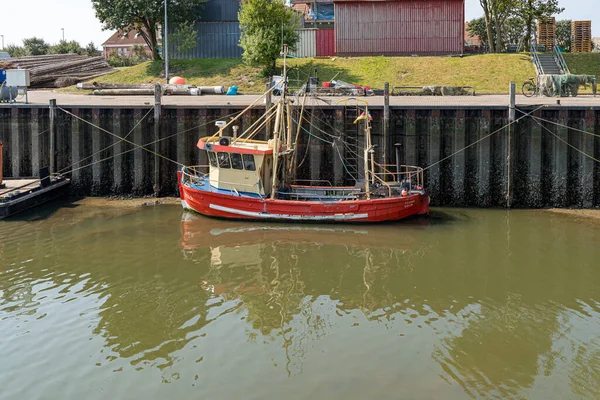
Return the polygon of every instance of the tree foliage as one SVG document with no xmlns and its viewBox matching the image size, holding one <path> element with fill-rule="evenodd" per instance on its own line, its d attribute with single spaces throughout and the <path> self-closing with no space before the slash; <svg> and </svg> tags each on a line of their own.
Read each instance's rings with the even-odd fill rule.
<svg viewBox="0 0 600 400">
<path fill-rule="evenodd" d="M 557 44 L 567 52 L 571 51 L 571 46 L 572 20 L 561 20 L 556 22 L 556 28 Z"/>
<path fill-rule="evenodd" d="M 549 17 L 563 12 L 564 8 L 559 7 L 558 0 L 518 0 L 514 11 L 514 15 L 523 19 L 526 27 L 526 43 L 529 44 L 532 33 L 536 28 L 535 25 L 537 19 Z"/>
<path fill-rule="evenodd" d="M 93 56 L 98 56 L 100 55 L 100 51 L 97 48 L 93 41 L 89 43 L 88 44 L 84 50 L 83 48 L 84 53 L 88 56 L 92 57 Z"/>
<path fill-rule="evenodd" d="M 42 38 L 32 37 L 33 38 L 23 39 L 23 47 L 26 55 L 30 56 L 39 55 L 44 55 L 48 53 L 50 46 L 49 44 L 45 42 Z"/>
<path fill-rule="evenodd" d="M 74 40 L 70 41 L 62 40 L 58 42 L 60 43 L 54 45 L 50 47 L 49 52 L 51 54 L 84 54 L 84 50 L 78 42 Z"/>
<path fill-rule="evenodd" d="M 121 30 L 125 32 L 135 31 L 140 33 L 152 51 L 154 61 L 159 59 L 157 32 L 160 26 L 164 26 L 164 1 L 167 1 L 168 11 L 168 25 L 175 27 L 183 23 L 192 23 L 198 21 L 201 5 L 207 0 L 92 0 L 92 4 L 96 12 L 96 16 L 103 24 L 105 29 Z"/>
<path fill-rule="evenodd" d="M 192 50 L 196 46 L 197 40 L 197 34 L 198 32 L 194 29 L 195 25 L 193 22 L 183 22 L 178 28 L 175 33 L 169 36 L 169 39 L 172 39 L 175 46 L 180 53 L 186 53 Z"/>
<path fill-rule="evenodd" d="M 298 14 L 284 4 L 283 0 L 246 0 L 242 2 L 238 17 L 240 22 L 241 33 L 240 46 L 244 49 L 243 58 L 246 64 L 265 67 L 264 73 L 270 73 L 274 71 L 276 61 L 280 54 L 283 44 L 287 44 L 290 51 L 295 51 L 299 36 L 300 18 Z"/>
<path fill-rule="evenodd" d="M 26 51 L 25 51 L 24 47 L 12 44 L 10 44 L 5 47 L 4 51 L 8 52 L 10 56 L 14 58 L 18 57 L 22 57 L 27 55 Z"/>
<path fill-rule="evenodd" d="M 480 36 L 481 40 L 488 44 L 490 52 L 500 52 L 504 50 L 509 43 L 516 44 L 521 42 L 521 38 L 524 38 L 523 42 L 528 49 L 530 39 L 535 28 L 536 20 L 562 13 L 564 9 L 558 6 L 558 0 L 478 0 L 484 11 L 483 19 L 485 23 L 485 35 Z M 476 28 L 480 34 L 481 32 L 480 20 L 477 20 Z"/>
</svg>

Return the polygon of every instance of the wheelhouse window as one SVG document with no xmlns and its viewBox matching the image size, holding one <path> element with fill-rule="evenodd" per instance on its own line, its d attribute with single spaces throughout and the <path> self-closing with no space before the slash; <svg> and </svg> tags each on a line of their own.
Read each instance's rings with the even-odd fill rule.
<svg viewBox="0 0 600 400">
<path fill-rule="evenodd" d="M 219 168 L 231 168 L 230 157 L 229 159 L 229 154 L 225 152 L 219 152 L 217 153 Z"/>
<path fill-rule="evenodd" d="M 216 155 L 214 152 L 210 151 L 209 150 L 208 155 L 209 161 L 211 166 L 213 167 L 217 167 L 218 166 L 217 161 Z"/>
<path fill-rule="evenodd" d="M 255 171 L 256 169 L 255 165 L 254 156 L 250 154 L 243 154 L 243 159 L 244 169 L 250 171 Z"/>
<path fill-rule="evenodd" d="M 243 170 L 243 165 L 242 158 L 241 154 L 235 153 L 230 153 L 231 164 L 233 169 L 239 170 Z"/>
</svg>

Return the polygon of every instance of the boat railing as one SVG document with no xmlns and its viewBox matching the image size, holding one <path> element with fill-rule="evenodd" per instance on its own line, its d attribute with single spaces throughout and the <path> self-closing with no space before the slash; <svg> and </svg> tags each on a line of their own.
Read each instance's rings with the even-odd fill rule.
<svg viewBox="0 0 600 400">
<path fill-rule="evenodd" d="M 374 179 L 378 181 L 385 186 L 388 190 L 388 196 L 391 197 L 392 197 L 392 190 L 391 186 L 374 172 L 373 171 L 369 171 L 369 173 Z"/>
<path fill-rule="evenodd" d="M 381 164 L 375 163 L 376 167 L 378 167 L 379 171 L 375 173 L 375 176 L 380 175 L 384 181 L 394 181 L 399 182 L 405 180 L 409 180 L 412 184 L 416 184 L 418 186 L 424 186 L 424 172 L 423 168 L 415 166 L 403 165 L 400 166 L 400 172 L 393 172 L 388 169 L 389 168 L 397 169 L 395 164 Z"/>
<path fill-rule="evenodd" d="M 300 179 L 296 179 L 295 182 L 296 184 L 301 183 L 305 183 L 309 184 L 304 186 L 322 186 L 319 184 L 325 184 L 329 187 L 333 187 L 332 183 L 328 180 L 316 180 Z"/>
<path fill-rule="evenodd" d="M 208 172 L 209 166 L 207 165 L 197 165 L 195 166 L 184 166 L 181 171 L 182 173 L 182 183 L 186 184 L 187 183 L 191 183 L 198 184 L 208 176 Z"/>
</svg>

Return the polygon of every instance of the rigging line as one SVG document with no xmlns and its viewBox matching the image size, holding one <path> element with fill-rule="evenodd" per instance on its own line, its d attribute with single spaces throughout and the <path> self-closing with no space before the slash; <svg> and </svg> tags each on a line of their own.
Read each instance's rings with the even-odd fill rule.
<svg viewBox="0 0 600 400">
<path fill-rule="evenodd" d="M 459 150 L 451 154 L 424 168 L 423 167 L 423 171 L 427 170 L 449 159 L 471 147 L 483 141 L 500 132 L 524 118 L 529 117 L 535 112 L 542 108 L 547 106 L 543 105 L 528 113 L 521 111 L 524 115 L 518 118 L 504 126 L 493 132 L 481 138 Z"/>
<path fill-rule="evenodd" d="M 184 164 L 178 162 L 145 147 L 137 144 L 124 138 L 123 141 L 148 152 L 154 155 L 181 166 L 184 166 Z M 60 110 L 71 116 L 76 118 L 110 135 L 119 139 L 122 139 L 122 138 L 117 135 L 102 128 L 76 115 L 75 115 L 68 111 L 60 107 L 56 108 Z"/>
<path fill-rule="evenodd" d="M 125 139 L 130 136 L 137 127 L 153 110 L 151 107 L 148 111 L 135 125 L 122 139 L 105 147 L 105 148 L 101 149 L 90 155 L 85 157 L 78 161 L 58 171 L 58 174 L 62 173 L 68 170 L 72 167 L 76 165 L 80 164 L 86 160 L 107 150 L 113 147 L 117 144 L 122 142 Z"/>
<path fill-rule="evenodd" d="M 539 125 L 545 130 L 554 136 L 554 137 L 562 142 L 574 150 L 594 161 L 600 163 L 600 160 L 592 156 L 577 148 L 573 145 L 556 134 L 546 127 L 540 122 L 534 119 L 535 122 Z"/>
<path fill-rule="evenodd" d="M 352 178 L 354 178 L 353 174 L 351 173 L 350 172 L 346 166 L 346 164 L 345 164 L 339 149 L 339 146 L 334 146 L 336 150 L 342 164 L 347 174 Z M 358 177 L 355 179 L 356 180 Z"/>
<path fill-rule="evenodd" d="M 39 136 L 50 131 L 52 129 L 46 129 L 45 131 L 38 133 L 38 137 Z"/>
<path fill-rule="evenodd" d="M 170 135 L 148 143 L 142 145 L 142 146 L 146 146 L 160 142 L 178 135 L 183 134 L 196 129 L 206 126 L 210 125 L 222 119 L 222 118 L 226 118 L 236 114 L 238 113 L 231 113 L 226 115 L 225 115 L 202 124 L 197 125 L 191 128 L 181 131 L 179 131 L 175 133 Z M 127 152 L 129 151 L 127 151 L 123 153 L 119 153 L 119 155 Z"/>
<path fill-rule="evenodd" d="M 532 115 L 531 118 L 532 118 L 538 122 L 540 121 L 552 124 L 561 127 L 574 131 L 586 134 L 597 137 L 600 137 L 600 135 L 590 132 L 576 128 L 572 127 L 549 120 L 538 117 Z"/>
<path fill-rule="evenodd" d="M 311 136 L 312 136 L 319 140 L 328 144 L 333 144 L 333 142 L 327 141 L 327 140 L 313 134 L 308 130 L 302 126 L 300 124 L 300 128 Z M 297 122 L 292 116 L 292 121 L 294 121 L 294 123 L 298 124 L 298 120 Z"/>
<path fill-rule="evenodd" d="M 217 119 L 212 120 L 204 124 L 201 124 L 187 130 L 182 131 L 154 141 L 143 144 L 142 146 L 148 146 L 160 142 L 164 140 L 185 132 L 204 126 L 209 125 L 219 120 L 224 117 L 231 116 L 237 113 L 232 113 L 225 116 L 222 116 Z M 63 173 L 71 173 L 83 169 L 87 168 L 94 165 L 108 160 L 131 152 L 135 150 L 135 148 L 126 150 L 114 155 L 105 158 L 71 170 Z M 183 163 L 179 165 L 184 166 Z"/>
</svg>

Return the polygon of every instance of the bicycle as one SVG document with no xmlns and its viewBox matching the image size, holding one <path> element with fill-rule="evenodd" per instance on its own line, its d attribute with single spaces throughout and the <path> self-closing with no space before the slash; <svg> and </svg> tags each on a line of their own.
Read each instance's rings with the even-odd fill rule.
<svg viewBox="0 0 600 400">
<path fill-rule="evenodd" d="M 530 79 L 524 82 L 522 86 L 522 92 L 524 96 L 528 97 L 532 97 L 539 94 L 539 87 L 537 83 L 536 82 L 536 78 L 530 78 Z"/>
</svg>

